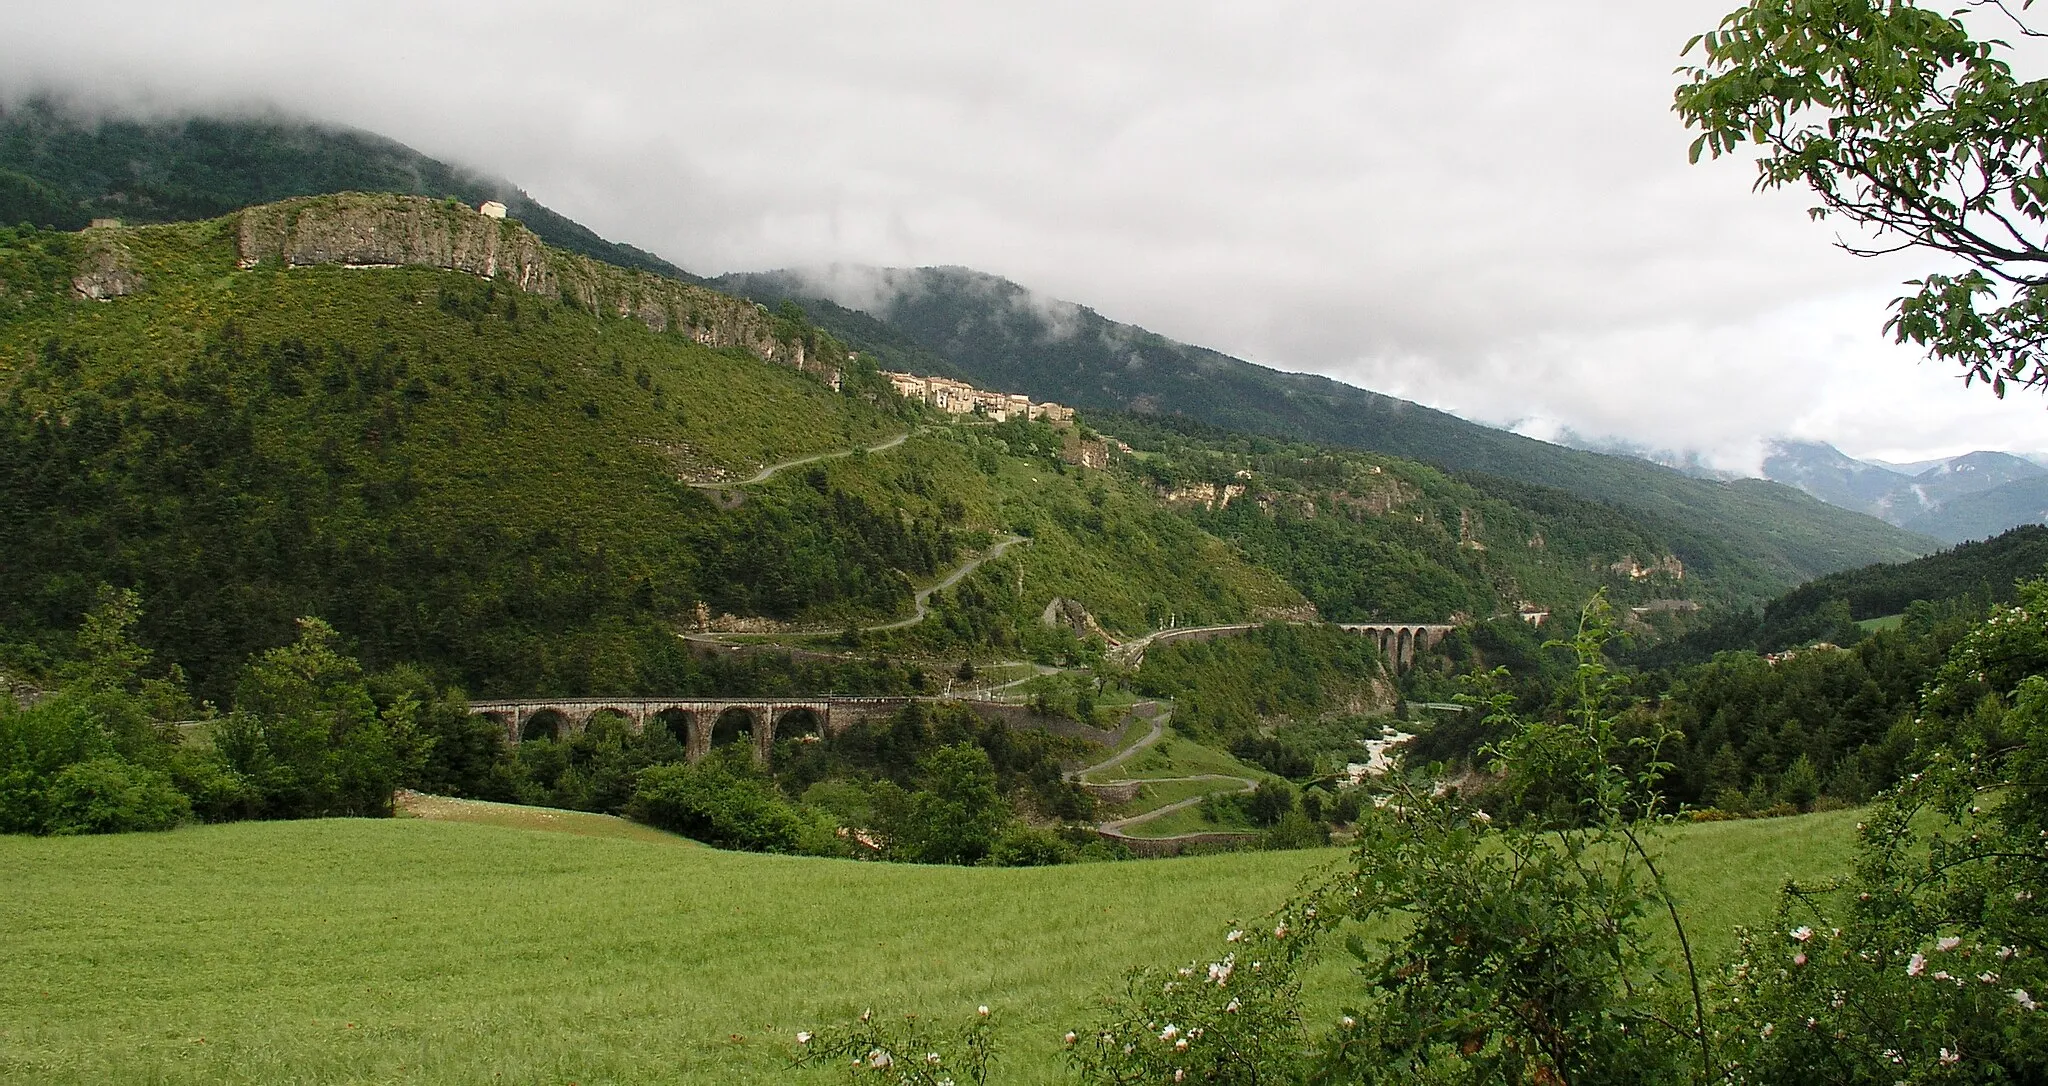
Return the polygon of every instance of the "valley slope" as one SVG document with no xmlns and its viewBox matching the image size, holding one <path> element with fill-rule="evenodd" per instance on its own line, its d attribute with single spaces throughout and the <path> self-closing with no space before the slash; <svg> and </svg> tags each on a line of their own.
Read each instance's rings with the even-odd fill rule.
<svg viewBox="0 0 2048 1086">
<path fill-rule="evenodd" d="M 837 269 L 725 275 L 715 285 L 770 304 L 793 299 L 818 323 L 896 368 L 935 367 L 972 381 L 1102 411 L 1187 417 L 1225 428 L 1381 452 L 1521 483 L 1553 488 L 1639 513 L 1668 535 L 1687 566 L 1743 581 L 1759 598 L 1821 573 L 1926 553 L 1934 542 L 1764 480 L 1706 481 L 1639 460 L 1568 449 L 1469 422 L 1443 412 L 1313 375 L 1284 373 L 1110 320 L 1086 307 L 1043 297 L 1007 280 L 961 268 Z"/>
<path fill-rule="evenodd" d="M 320 196 L 224 219 L 68 234 L 6 232 L 0 237 L 0 626 L 30 667 L 64 658 L 68 637 L 101 582 L 141 589 L 144 638 L 215 697 L 255 648 L 287 642 L 297 616 L 334 621 L 372 667 L 412 660 L 487 693 L 662 690 L 673 694 L 761 678 L 707 674 L 674 634 L 697 610 L 824 626 L 910 613 L 912 595 L 1006 531 L 1035 536 L 1034 547 L 986 567 L 982 576 L 1021 583 L 1002 616 L 986 616 L 979 643 L 1053 635 L 1028 620 L 1057 595 L 1082 599 L 1118 624 L 1173 610 L 1206 622 L 1301 606 L 1301 596 L 1141 491 L 1109 476 L 1087 486 L 1056 455 L 1050 430 L 938 427 L 885 452 L 816 463 L 740 491 L 708 486 L 762 465 L 913 432 L 922 418 L 818 330 L 765 313 L 749 303 L 547 249 L 518 227 L 459 206 L 408 197 Z M 412 249 L 495 263 L 489 278 L 450 268 L 307 264 L 295 261 L 322 246 L 381 236 L 393 248 L 350 252 L 356 265 L 404 264 Z"/>
</svg>

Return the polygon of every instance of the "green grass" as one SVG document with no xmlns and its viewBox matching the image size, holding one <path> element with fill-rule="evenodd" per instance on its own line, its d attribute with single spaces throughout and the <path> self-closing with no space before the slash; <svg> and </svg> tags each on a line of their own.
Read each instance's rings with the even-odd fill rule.
<svg viewBox="0 0 2048 1086">
<path fill-rule="evenodd" d="M 1899 628 L 1903 623 L 1905 616 L 1901 614 L 1894 614 L 1857 621 L 1856 625 L 1867 633 L 1874 633 Z"/>
<path fill-rule="evenodd" d="M 0 841 L 0 931 L 0 1083 L 711 1083 L 792 1081 L 785 1064 L 794 1030 L 851 1018 L 865 1007 L 955 1020 L 985 1001 L 997 1010 L 1004 1083 L 1061 1081 L 1058 1033 L 1082 1023 L 1130 964 L 1176 964 L 1210 948 L 1229 919 L 1260 915 L 1343 852 L 1243 853 L 1184 859 L 1017 870 L 926 868 L 739 854 L 659 843 L 404 819 L 235 824 L 150 835 Z M 1685 828 L 1666 861 L 1675 882 L 1696 899 L 1695 942 L 1715 954 L 1733 923 L 1765 912 L 1783 875 L 1841 865 L 1854 812 Z M 1346 967 L 1333 958 L 1311 980 L 1317 1007 L 1335 1007 Z"/>
<path fill-rule="evenodd" d="M 1132 802 L 1116 808 L 1115 817 L 1127 817 L 1148 812 L 1178 801 L 1232 786 L 1227 782 L 1205 781 L 1167 781 L 1143 785 Z"/>
<path fill-rule="evenodd" d="M 1221 832 L 1252 832 L 1256 827 L 1239 824 L 1218 823 L 1204 816 L 1200 806 L 1196 805 L 1173 812 L 1157 819 L 1126 828 L 1124 832 L 1133 837 L 1148 838 L 1163 838 L 1196 833 Z M 1205 791 L 1227 792 L 1236 791 L 1237 787 L 1227 782 L 1209 782 Z"/>
<path fill-rule="evenodd" d="M 1217 774 L 1257 779 L 1273 778 L 1273 774 L 1243 762 L 1222 751 L 1194 742 L 1169 729 L 1163 738 L 1150 749 L 1113 769 L 1109 775 L 1119 779 L 1152 779 Z"/>
<path fill-rule="evenodd" d="M 569 834 L 573 836 L 656 842 L 696 848 L 697 843 L 686 838 L 617 816 L 582 811 L 409 793 L 400 795 L 397 817 Z"/>
</svg>

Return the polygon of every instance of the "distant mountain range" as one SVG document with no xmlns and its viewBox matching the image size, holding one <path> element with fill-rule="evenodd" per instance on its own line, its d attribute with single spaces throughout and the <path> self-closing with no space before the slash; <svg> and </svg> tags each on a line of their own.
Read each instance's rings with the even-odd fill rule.
<svg viewBox="0 0 2048 1086">
<path fill-rule="evenodd" d="M 877 269 L 860 267 L 728 276 L 707 282 L 645 251 L 607 240 L 540 204 L 510 182 L 450 166 L 371 133 L 285 120 L 82 121 L 45 102 L 0 113 L 0 219 L 69 229 L 100 215 L 141 223 L 203 217 L 292 196 L 353 189 L 507 202 L 513 215 L 550 244 L 612 263 L 713 286 L 771 306 L 792 300 L 819 326 L 895 368 L 961 377 L 981 386 L 1079 406 L 1100 420 L 1122 413 L 1386 453 L 1438 465 L 1495 491 L 1548 487 L 1624 510 L 1669 542 L 1689 570 L 1748 595 L 1775 593 L 1821 573 L 1927 554 L 1937 541 L 1768 481 L 1701 479 L 1629 457 L 1596 454 L 1535 440 L 1318 376 L 1278 371 L 1105 318 L 1090 308 L 1044 296 L 1005 279 L 962 268 Z"/>
<path fill-rule="evenodd" d="M 1798 488 L 1829 504 L 1874 516 L 1905 529 L 1953 543 L 1988 538 L 2018 525 L 2048 522 L 2048 467 L 2011 453 L 1978 451 L 1951 458 L 1908 464 L 1858 460 L 1825 443 L 1780 441 L 1772 444 L 1762 466 L 1766 478 Z"/>
</svg>

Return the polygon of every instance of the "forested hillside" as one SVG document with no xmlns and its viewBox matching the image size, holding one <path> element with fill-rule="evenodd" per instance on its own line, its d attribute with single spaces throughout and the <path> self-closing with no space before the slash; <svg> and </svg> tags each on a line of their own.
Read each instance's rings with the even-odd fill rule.
<svg viewBox="0 0 2048 1086">
<path fill-rule="evenodd" d="M 1857 638 L 1856 624 L 1901 615 L 1917 602 L 1952 604 L 1974 610 L 2016 599 L 2016 582 L 2048 574 L 2048 527 L 2027 524 L 1981 542 L 1967 544 L 1905 563 L 1875 565 L 1818 578 L 1767 602 L 1760 610 L 1731 613 L 1683 638 L 1655 647 L 1646 658 L 1658 662 L 1702 660 L 1719 651 L 1738 648 L 1768 653 L 1824 639 L 1845 643 Z"/>
<path fill-rule="evenodd" d="M 1693 478 L 1643 461 L 1568 449 L 1465 421 L 1452 415 L 1313 375 L 1283 373 L 1106 319 L 1089 308 L 1041 297 L 1010 281 L 960 268 L 835 269 L 838 280 L 859 281 L 870 314 L 819 299 L 832 291 L 801 271 L 728 275 L 716 284 L 771 305 L 794 298 L 820 324 L 889 364 L 913 367 L 934 356 L 963 378 L 1101 411 L 1184 416 L 1233 430 L 1363 449 L 1560 490 L 1652 518 L 1689 568 L 1721 568 L 1763 598 L 1821 573 L 1924 554 L 1937 544 L 1871 518 L 1829 506 L 1790 488 L 1753 479 L 1723 482 Z"/>
<path fill-rule="evenodd" d="M 1754 589 L 1754 583 L 1728 579 L 1726 567 L 1695 570 L 1675 558 L 1675 543 L 1624 512 L 1559 491 L 1482 476 L 1451 476 L 1414 460 L 1235 433 L 1181 419 L 1126 415 L 1095 418 L 1095 423 L 1135 450 L 1119 467 L 1210 531 L 1286 577 L 1331 621 L 1437 621 L 1478 619 L 1521 609 L 1571 609 L 1602 589 L 1619 603 L 1678 598 L 1726 602 Z"/>
<path fill-rule="evenodd" d="M 1292 589 L 1110 478 L 1085 493 L 1057 459 L 979 431 L 914 439 L 887 453 L 845 458 L 734 493 L 690 484 L 790 457 L 869 444 L 912 427 L 914 412 L 849 371 L 842 388 L 741 351 L 705 349 L 684 333 L 465 274 L 424 268 L 240 267 L 233 219 L 77 235 L 7 231 L 0 246 L 0 424 L 0 552 L 8 556 L 0 620 L 19 660 L 58 659 L 100 582 L 141 590 L 143 642 L 190 672 L 202 695 L 217 696 L 250 652 L 290 641 L 296 617 L 317 613 L 350 638 L 368 667 L 416 661 L 479 692 L 693 690 L 709 681 L 673 636 L 698 610 L 830 624 L 908 614 L 912 591 L 1006 531 L 1044 535 L 1025 605 L 1101 585 L 1104 615 L 1140 626 L 1150 604 L 1225 621 L 1300 603 Z M 72 278 L 117 250 L 130 293 L 101 303 L 79 299 Z M 830 356 L 829 337 L 786 324 L 779 330 Z"/>
<path fill-rule="evenodd" d="M 1899 780 L 1914 757 L 1913 719 L 1945 659 L 1994 606 L 2014 603 L 2028 581 L 2048 575 L 2048 527 L 2022 526 L 1995 538 L 1904 563 L 1876 565 L 1819 578 L 1753 609 L 1728 614 L 1679 638 L 1610 648 L 1630 669 L 1616 693 L 1631 735 L 1670 729 L 1659 755 L 1672 763 L 1666 793 L 1675 802 L 1734 813 L 1782 813 L 1823 803 L 1860 803 Z M 1440 657 L 1409 677 L 1409 694 L 1418 700 L 1441 700 L 1464 687 L 1445 681 L 1447 671 L 1463 672 L 1466 687 L 1496 666 L 1512 671 L 1508 689 L 1523 712 L 1550 711 L 1569 698 L 1574 674 L 1568 654 L 1543 642 L 1557 630 L 1540 632 L 1513 622 L 1493 622 L 1453 631 Z M 1469 759 L 1499 736 L 1457 715 L 1425 731 L 1413 754 L 1417 760 Z"/>
</svg>

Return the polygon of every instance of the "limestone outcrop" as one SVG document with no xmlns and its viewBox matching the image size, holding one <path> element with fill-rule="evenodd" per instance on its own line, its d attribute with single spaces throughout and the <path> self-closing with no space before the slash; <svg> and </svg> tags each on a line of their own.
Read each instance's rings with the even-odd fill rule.
<svg viewBox="0 0 2048 1086">
<path fill-rule="evenodd" d="M 518 222 L 487 216 L 458 202 L 403 195 L 347 193 L 294 199 L 244 210 L 238 215 L 237 240 L 240 267 L 336 265 L 361 268 L 420 266 L 460 271 L 598 313 L 636 319 L 652 330 L 682 334 L 707 347 L 740 347 L 766 360 L 810 372 L 837 383 L 837 360 L 809 357 L 803 339 L 778 334 L 777 322 L 760 305 L 643 271 L 623 269 L 549 247 Z"/>
<path fill-rule="evenodd" d="M 74 293 L 78 298 L 105 302 L 143 289 L 146 280 L 134 269 L 132 256 L 119 239 L 118 226 L 89 229 L 84 234 L 84 254 L 72 283 Z"/>
</svg>

